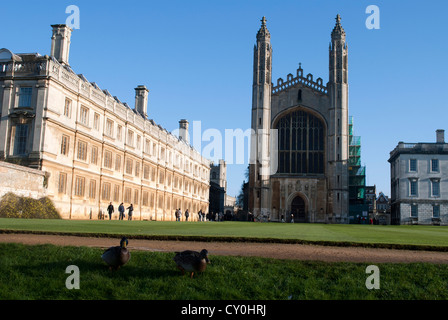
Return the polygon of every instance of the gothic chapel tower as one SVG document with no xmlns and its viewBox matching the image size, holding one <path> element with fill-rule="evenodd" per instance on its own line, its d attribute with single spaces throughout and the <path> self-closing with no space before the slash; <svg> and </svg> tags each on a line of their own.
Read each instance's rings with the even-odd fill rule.
<svg viewBox="0 0 448 320">
<path fill-rule="evenodd" d="M 340 217 L 343 222 L 347 222 L 349 209 L 348 206 L 349 201 L 348 178 L 349 143 L 348 130 L 348 64 L 347 60 L 348 50 L 345 31 L 342 27 L 339 13 L 336 18 L 336 24 L 331 35 L 331 41 L 329 51 L 329 73 L 328 94 L 330 99 L 328 144 L 329 186 L 329 193 L 330 197 L 329 201 L 331 208 L 336 217 Z"/>
<path fill-rule="evenodd" d="M 255 217 L 260 216 L 268 217 L 273 221 L 288 221 L 316 223 L 348 223 L 349 201 L 349 179 L 348 168 L 349 162 L 348 83 L 348 72 L 346 35 L 341 23 L 341 18 L 337 14 L 336 23 L 332 31 L 329 52 L 329 80 L 325 85 L 321 77 L 314 80 L 312 73 L 304 74 L 300 63 L 295 74 L 289 73 L 285 79 L 281 78 L 277 79 L 276 84 L 272 83 L 272 57 L 271 36 L 266 26 L 266 18 L 263 16 L 261 27 L 257 34 L 254 52 L 252 111 L 251 126 L 253 134 L 251 141 L 251 157 L 249 173 L 249 210 Z"/>
<path fill-rule="evenodd" d="M 272 67 L 272 50 L 270 42 L 270 34 L 266 26 L 266 18 L 263 16 L 261 27 L 257 34 L 257 43 L 254 47 L 253 93 L 252 102 L 252 129 L 255 134 L 252 138 L 250 174 L 249 197 L 249 208 L 256 216 L 260 214 L 270 213 L 270 191 L 269 148 L 271 117 L 271 97 L 272 85 L 271 81 Z"/>
</svg>

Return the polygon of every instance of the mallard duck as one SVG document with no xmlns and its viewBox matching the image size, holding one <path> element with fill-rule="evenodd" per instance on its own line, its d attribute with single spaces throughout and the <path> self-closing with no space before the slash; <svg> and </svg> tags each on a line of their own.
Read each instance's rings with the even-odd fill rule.
<svg viewBox="0 0 448 320">
<path fill-rule="evenodd" d="M 128 239 L 125 237 L 123 237 L 120 242 L 120 246 L 114 246 L 107 249 L 101 256 L 104 261 L 109 265 L 110 269 L 118 270 L 122 266 L 126 264 L 130 259 L 130 253 L 127 247 L 128 243 Z"/>
<path fill-rule="evenodd" d="M 201 272 L 205 271 L 207 264 L 211 262 L 208 258 L 208 252 L 205 248 L 200 252 L 189 250 L 184 251 L 180 252 L 176 252 L 176 256 L 172 259 L 176 262 L 178 268 L 182 271 L 182 274 L 185 274 L 185 271 L 190 272 L 190 277 L 193 278 L 194 272 Z"/>
</svg>

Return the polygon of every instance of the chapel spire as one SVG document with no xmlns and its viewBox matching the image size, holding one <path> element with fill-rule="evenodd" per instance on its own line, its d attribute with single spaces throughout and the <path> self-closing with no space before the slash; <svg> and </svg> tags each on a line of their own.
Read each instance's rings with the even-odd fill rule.
<svg viewBox="0 0 448 320">
<path fill-rule="evenodd" d="M 254 48 L 254 85 L 261 85 L 266 84 L 271 87 L 272 50 L 270 42 L 270 33 L 267 28 L 266 23 L 267 19 L 264 15 L 261 20 L 261 26 L 257 34 L 257 42 Z M 270 89 L 264 88 L 266 95 Z"/>
<path fill-rule="evenodd" d="M 345 32 L 341 24 L 341 17 L 338 13 L 335 19 L 336 20 L 336 24 L 333 30 L 331 35 L 333 40 L 337 40 L 341 39 L 345 40 Z"/>
<path fill-rule="evenodd" d="M 271 77 L 272 71 L 272 48 L 270 42 L 270 34 L 266 25 L 266 17 L 261 18 L 261 26 L 257 34 L 257 42 L 254 48 L 253 90 L 252 101 L 252 118 L 251 153 L 251 157 L 249 173 L 250 177 L 249 188 L 249 209 L 256 215 L 269 215 L 271 205 L 270 200 L 269 186 L 270 182 L 270 167 L 271 163 L 269 158 L 270 150 L 271 101 L 272 87 Z"/>
<path fill-rule="evenodd" d="M 261 21 L 262 23 L 262 24 L 257 34 L 257 40 L 261 40 L 270 39 L 270 33 L 267 28 L 266 23 L 267 20 L 265 16 L 263 16 Z"/>
<path fill-rule="evenodd" d="M 331 198 L 331 209 L 336 216 L 340 215 L 343 219 L 347 219 L 348 203 L 350 197 L 348 187 L 349 145 L 348 122 L 349 124 L 348 109 L 348 50 L 346 42 L 346 34 L 341 24 L 341 18 L 339 14 L 336 17 L 336 24 L 332 31 L 329 56 L 329 82 L 327 86 L 329 99 L 329 118 L 328 135 L 328 153 L 326 154 L 329 165 L 328 171 L 329 185 L 328 191 Z"/>
<path fill-rule="evenodd" d="M 330 78 L 330 82 L 335 83 L 347 83 L 347 76 L 348 66 L 347 62 L 348 48 L 346 41 L 346 34 L 341 24 L 341 16 L 337 13 L 336 20 L 336 24 L 332 31 L 331 36 L 330 49 L 329 47 L 330 55 L 330 65 L 329 63 L 330 70 L 329 74 Z"/>
</svg>

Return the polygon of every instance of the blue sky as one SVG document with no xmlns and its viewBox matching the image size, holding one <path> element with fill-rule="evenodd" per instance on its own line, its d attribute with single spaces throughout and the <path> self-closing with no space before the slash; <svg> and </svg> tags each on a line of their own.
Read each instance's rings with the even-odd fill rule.
<svg viewBox="0 0 448 320">
<path fill-rule="evenodd" d="M 328 47 L 336 13 L 341 15 L 349 48 L 349 114 L 354 117 L 354 133 L 362 138 L 362 164 L 366 166 L 368 185 L 377 185 L 377 191 L 390 195 L 389 154 L 399 141 L 410 142 L 435 142 L 435 129 L 448 129 L 448 98 L 448 65 L 446 55 L 448 47 L 446 15 L 448 11 L 448 1 L 351 0 L 275 1 L 250 0 L 228 1 L 42 1 L 2 2 L 0 48 L 7 48 L 16 53 L 37 52 L 43 55 L 50 53 L 51 24 L 65 23 L 68 16 L 65 12 L 67 5 L 77 5 L 80 11 L 80 29 L 73 30 L 69 62 L 74 70 L 133 107 L 135 86 L 143 84 L 150 88 L 148 116 L 170 131 L 177 129 L 179 119 L 201 122 L 202 130 L 213 128 L 223 133 L 225 129 L 246 129 L 250 128 L 253 57 L 253 49 L 262 16 L 266 16 L 273 49 L 273 81 L 290 73 L 294 74 L 300 62 L 305 74 L 309 73 L 328 81 Z M 245 164 L 228 165 L 228 193 L 236 196 L 244 179 Z M 380 30 L 369 30 L 364 23 L 369 15 L 365 12 L 368 5 L 377 5 L 380 10 Z"/>
</svg>

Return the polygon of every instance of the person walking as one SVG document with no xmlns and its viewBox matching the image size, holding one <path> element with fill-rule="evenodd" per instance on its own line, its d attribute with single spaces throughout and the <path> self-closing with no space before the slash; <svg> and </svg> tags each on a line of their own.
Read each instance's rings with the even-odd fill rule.
<svg viewBox="0 0 448 320">
<path fill-rule="evenodd" d="M 134 210 L 133 208 L 133 204 L 132 204 L 126 209 L 130 210 L 128 212 L 128 220 L 132 220 L 133 210 Z"/>
<path fill-rule="evenodd" d="M 186 222 L 187 220 L 188 222 L 189 214 L 189 210 L 187 209 L 185 213 Z"/>
<path fill-rule="evenodd" d="M 123 203 L 121 203 L 118 208 L 119 214 L 119 220 L 123 220 L 125 215 L 125 213 L 124 215 L 125 209 Z"/>
<path fill-rule="evenodd" d="M 114 205 L 113 207 L 112 202 L 110 202 L 109 207 L 108 205 L 107 209 L 109 216 L 109 220 L 111 220 L 112 215 L 114 211 Z"/>
</svg>

